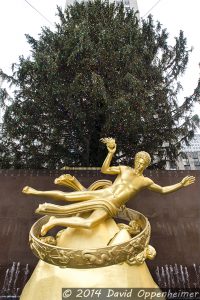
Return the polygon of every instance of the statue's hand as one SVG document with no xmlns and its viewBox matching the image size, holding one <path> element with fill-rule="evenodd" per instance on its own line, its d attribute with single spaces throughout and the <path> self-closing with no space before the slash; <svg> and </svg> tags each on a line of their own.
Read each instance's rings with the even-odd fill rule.
<svg viewBox="0 0 200 300">
<path fill-rule="evenodd" d="M 109 137 L 107 138 L 101 138 L 100 141 L 106 144 L 107 148 L 110 154 L 111 153 L 115 153 L 116 151 L 116 144 L 115 139 Z"/>
<path fill-rule="evenodd" d="M 195 177 L 193 176 L 187 176 L 183 178 L 181 182 L 181 184 L 184 188 L 185 187 L 189 185 L 194 183 L 195 181 Z"/>
</svg>

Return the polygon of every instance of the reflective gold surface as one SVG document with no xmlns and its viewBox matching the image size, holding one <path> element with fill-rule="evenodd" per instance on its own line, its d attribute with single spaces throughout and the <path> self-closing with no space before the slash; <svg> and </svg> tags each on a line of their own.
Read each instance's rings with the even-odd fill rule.
<svg viewBox="0 0 200 300">
<path fill-rule="evenodd" d="M 114 265 L 102 268 L 88 269 L 76 269 L 70 268 L 64 269 L 51 265 L 40 260 L 33 273 L 30 279 L 23 290 L 20 300 L 61 300 L 62 287 L 69 288 L 108 288 L 106 289 L 115 288 L 159 288 L 153 280 L 146 264 L 130 266 L 126 263 Z"/>
<path fill-rule="evenodd" d="M 49 220 L 41 229 L 41 235 L 44 236 L 52 228 L 58 226 L 77 228 L 82 228 L 91 229 L 107 219 L 116 215 L 121 207 L 128 201 L 133 198 L 142 190 L 146 188 L 150 190 L 163 194 L 174 192 L 181 188 L 192 184 L 196 179 L 192 176 L 187 176 L 180 182 L 170 186 L 162 187 L 143 175 L 143 171 L 147 168 L 151 161 L 150 155 L 144 151 L 138 152 L 135 156 L 134 168 L 123 166 L 110 166 L 112 158 L 116 150 L 116 144 L 114 138 L 105 138 L 100 140 L 107 145 L 108 153 L 100 171 L 105 174 L 117 175 L 117 177 L 112 184 L 108 181 L 97 182 L 92 185 L 89 190 L 84 188 L 80 182 L 74 177 L 68 174 L 61 176 L 55 180 L 55 184 L 64 185 L 72 188 L 76 190 L 75 192 L 49 191 L 39 191 L 27 186 L 23 189 L 23 193 L 31 195 L 35 195 L 70 202 L 79 202 L 74 204 L 63 206 L 56 205 L 45 203 L 40 205 L 36 211 L 36 213 L 53 216 Z M 75 214 L 85 212 L 90 210 L 91 214 L 87 218 L 83 218 Z M 54 216 L 62 217 L 61 219 Z"/>
<path fill-rule="evenodd" d="M 46 216 L 38 220 L 33 226 L 30 232 L 30 245 L 34 254 L 41 259 L 32 276 L 22 293 L 21 300 L 43 299 L 54 300 L 59 300 L 62 287 L 120 287 L 127 287 L 152 288 L 157 286 L 153 280 L 145 263 L 145 259 L 153 259 L 156 253 L 155 249 L 149 245 L 150 233 L 150 225 L 145 216 L 132 210 L 125 208 L 124 204 L 135 197 L 144 188 L 163 194 L 170 193 L 194 183 L 195 177 L 187 176 L 180 182 L 170 186 L 162 187 L 143 175 L 143 171 L 147 168 L 151 161 L 149 154 L 143 151 L 136 154 L 134 168 L 123 166 L 110 166 L 112 158 L 116 150 L 115 139 L 109 138 L 100 140 L 107 145 L 108 154 L 101 168 L 102 173 L 106 174 L 117 175 L 113 183 L 106 180 L 95 181 L 87 190 L 74 176 L 67 174 L 61 176 L 55 180 L 55 184 L 69 187 L 75 190 L 74 192 L 50 191 L 39 191 L 27 186 L 23 189 L 23 193 L 76 203 L 62 206 L 45 203 L 38 206 L 37 213 L 51 216 Z M 68 227 L 60 232 L 54 237 L 50 236 L 42 237 L 51 229 L 58 226 Z M 116 224 L 113 218 L 116 216 L 128 221 L 129 225 L 122 223 Z"/>
<path fill-rule="evenodd" d="M 118 231 L 107 244 L 105 247 L 97 248 L 91 248 L 91 245 L 87 245 L 87 248 L 83 248 L 79 249 L 75 248 L 62 248 L 60 242 L 59 245 L 55 246 L 51 243 L 47 243 L 39 238 L 39 235 L 42 224 L 46 222 L 47 217 L 44 217 L 36 222 L 33 226 L 30 232 L 30 246 L 34 254 L 41 259 L 47 262 L 61 267 L 76 268 L 92 268 L 103 267 L 124 262 L 126 262 L 131 265 L 141 264 L 148 258 L 152 259 L 156 253 L 153 247 L 148 245 L 150 238 L 150 225 L 147 219 L 142 214 L 127 208 L 118 214 L 118 218 L 130 221 L 135 220 L 133 231 L 136 226 L 136 222 L 141 229 L 139 234 L 132 236 L 126 232 L 129 227 L 131 228 L 131 221 L 128 226 L 118 230 Z M 127 241 L 120 244 L 118 244 L 120 234 L 127 235 Z M 108 223 L 106 228 L 108 231 Z M 88 240 L 90 242 L 90 236 Z M 95 231 L 93 233 L 95 236 Z"/>
<path fill-rule="evenodd" d="M 26 285 L 19 300 L 41 300 L 45 299 L 52 300 L 61 300 L 61 292 L 63 287 L 70 288 L 154 288 L 158 288 L 151 275 L 145 263 L 131 265 L 125 262 L 108 266 L 102 267 L 103 261 L 107 261 L 109 250 L 113 249 L 116 254 L 116 263 L 119 258 L 121 246 L 127 246 L 124 251 L 129 249 L 130 253 L 129 259 L 131 260 L 132 255 L 138 251 L 127 242 L 131 241 L 131 237 L 127 230 L 118 226 L 111 217 L 100 224 L 91 229 L 77 228 L 68 228 L 59 232 L 57 240 L 57 247 L 56 251 L 64 248 L 64 252 L 71 251 L 72 255 L 79 253 L 81 255 L 84 250 L 83 258 L 85 254 L 84 263 L 98 266 L 94 268 L 61 268 L 52 264 L 47 263 L 44 261 L 40 260 L 27 284 Z M 133 217 L 142 228 L 145 228 L 146 218 L 134 211 L 126 211 L 123 216 L 128 220 Z M 42 223 L 36 228 L 35 234 L 39 233 Z M 72 258 L 68 252 L 68 261 L 73 264 Z M 143 256 L 147 254 L 140 253 L 143 261 Z M 148 252 L 152 249 L 145 247 Z M 98 249 L 100 254 L 108 254 L 99 256 Z M 46 257 L 44 252 L 44 258 L 51 259 L 48 257 Z M 51 257 L 55 260 L 55 255 Z M 137 260 L 141 259 L 138 255 Z M 146 246 L 143 240 L 143 245 Z"/>
</svg>

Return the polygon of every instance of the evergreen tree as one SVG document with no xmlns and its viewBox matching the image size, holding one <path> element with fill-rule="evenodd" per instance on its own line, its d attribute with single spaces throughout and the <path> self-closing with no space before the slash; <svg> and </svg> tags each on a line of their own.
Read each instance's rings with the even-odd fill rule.
<svg viewBox="0 0 200 300">
<path fill-rule="evenodd" d="M 116 138 L 118 145 L 118 159 L 122 162 L 130 163 L 134 154 L 138 151 L 145 150 L 159 159 L 158 166 L 162 167 L 167 156 L 171 159 L 176 158 L 179 150 L 181 140 L 188 142 L 193 135 L 198 121 L 198 116 L 192 116 L 191 110 L 194 103 L 199 98 L 199 84 L 191 96 L 184 99 L 183 104 L 179 106 L 177 102 L 177 95 L 181 87 L 179 79 L 186 69 L 189 52 L 183 32 L 176 38 L 173 46 L 168 44 L 168 34 L 159 22 L 154 22 L 151 16 L 139 22 L 133 10 L 125 12 L 123 5 L 118 6 L 97 0 L 93 2 L 81 3 L 76 2 L 73 6 L 68 7 L 64 13 L 58 7 L 59 21 L 54 32 L 47 28 L 42 28 L 38 41 L 27 34 L 27 40 L 31 47 L 31 56 L 27 58 L 21 56 L 18 63 L 13 66 L 13 76 L 8 76 L 1 71 L 1 75 L 16 87 L 13 100 L 6 106 L 3 127 L 3 137 L 0 150 L 2 154 L 0 163 L 2 167 L 27 168 L 59 168 L 64 165 L 73 166 L 100 166 L 105 156 L 105 150 L 99 141 L 100 137 L 111 136 Z M 1 91 L 1 101 L 6 100 L 7 92 Z"/>
</svg>

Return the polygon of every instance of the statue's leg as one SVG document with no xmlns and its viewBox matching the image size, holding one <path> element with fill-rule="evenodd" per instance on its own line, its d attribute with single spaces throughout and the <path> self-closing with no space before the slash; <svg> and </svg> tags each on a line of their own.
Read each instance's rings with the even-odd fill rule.
<svg viewBox="0 0 200 300">
<path fill-rule="evenodd" d="M 39 196 L 51 198 L 55 200 L 74 201 L 82 201 L 94 199 L 99 195 L 100 191 L 82 191 L 68 192 L 64 192 L 56 190 L 50 191 L 40 191 L 27 186 L 21 191 L 26 194 Z"/>
<path fill-rule="evenodd" d="M 95 209 L 88 218 L 84 218 L 76 216 L 71 217 L 61 218 L 51 217 L 48 222 L 44 225 L 42 227 L 41 231 L 41 235 L 43 236 L 51 229 L 56 226 L 60 226 L 76 228 L 84 228 L 89 229 L 99 224 L 109 217 L 109 214 L 103 209 Z"/>
</svg>

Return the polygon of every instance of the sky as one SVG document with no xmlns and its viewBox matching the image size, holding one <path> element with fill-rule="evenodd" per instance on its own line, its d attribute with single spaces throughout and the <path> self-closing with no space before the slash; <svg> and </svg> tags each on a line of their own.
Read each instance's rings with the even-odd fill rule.
<svg viewBox="0 0 200 300">
<path fill-rule="evenodd" d="M 28 56 L 30 48 L 26 40 L 25 34 L 29 34 L 36 38 L 41 31 L 41 27 L 45 26 L 50 27 L 53 31 L 54 27 L 53 24 L 58 20 L 56 16 L 56 9 L 57 5 L 62 7 L 66 4 L 64 0 L 33 0 L 27 1 L 31 4 L 45 16 L 50 22 L 50 23 L 43 17 L 38 13 L 24 0 L 7 0 L 3 1 L 0 1 L 0 38 L 1 42 L 0 53 L 0 68 L 7 72 L 11 72 L 11 67 L 12 63 L 17 61 L 19 56 L 23 54 L 26 56 Z"/>
<path fill-rule="evenodd" d="M 199 66 L 200 60 L 200 38 L 199 34 L 200 22 L 199 14 L 200 8 L 200 0 L 192 0 L 188 1 L 184 0 L 162 0 L 158 1 L 154 0 L 138 0 L 138 4 L 140 12 L 141 17 L 145 16 L 148 11 L 157 3 L 157 4 L 150 12 L 153 16 L 155 20 L 159 20 L 165 29 L 166 28 L 170 35 L 169 42 L 173 44 L 174 40 L 174 37 L 178 36 L 180 30 L 184 30 L 184 34 L 187 39 L 187 43 L 189 50 L 192 46 L 193 50 L 191 54 L 190 53 L 189 63 L 186 71 L 181 81 L 183 86 L 183 90 L 179 96 L 180 102 L 182 98 L 188 96 L 192 94 L 200 76 L 200 70 Z M 195 112 L 200 115 L 200 107 L 198 104 L 195 108 Z"/>
<path fill-rule="evenodd" d="M 36 38 L 41 31 L 41 27 L 46 26 L 54 30 L 54 23 L 59 20 L 56 16 L 56 5 L 60 6 L 64 8 L 66 0 L 6 0 L 0 2 L 0 36 L 1 40 L 0 55 L 0 68 L 7 73 L 11 73 L 11 67 L 12 63 L 17 62 L 20 55 L 28 56 L 30 51 L 28 43 L 26 41 L 25 34 L 27 33 Z M 183 30 L 188 42 L 188 48 L 192 47 L 193 49 L 190 58 L 188 67 L 182 79 L 183 90 L 179 96 L 180 103 L 184 97 L 192 94 L 195 87 L 200 76 L 200 70 L 199 66 L 200 60 L 200 39 L 199 35 L 200 21 L 199 15 L 200 7 L 200 0 L 192 0 L 188 1 L 184 0 L 138 0 L 138 5 L 141 17 L 145 17 L 148 12 L 152 14 L 155 20 L 159 20 L 165 29 L 166 28 L 170 35 L 169 42 L 173 44 L 174 42 L 174 37 L 178 35 L 179 31 Z M 199 106 L 195 106 L 195 113 L 200 114 L 200 110 Z M 44 16 L 42 16 L 34 9 L 36 9 Z"/>
</svg>

